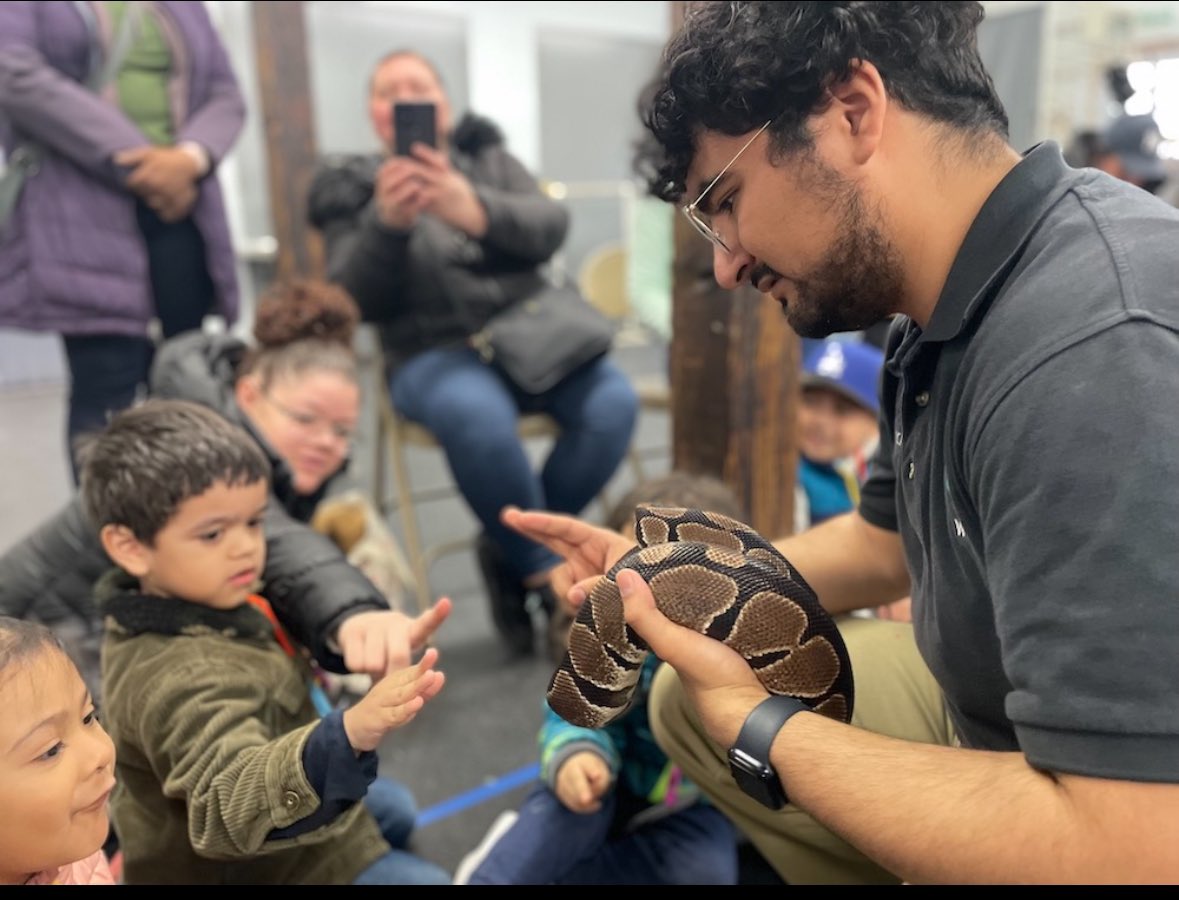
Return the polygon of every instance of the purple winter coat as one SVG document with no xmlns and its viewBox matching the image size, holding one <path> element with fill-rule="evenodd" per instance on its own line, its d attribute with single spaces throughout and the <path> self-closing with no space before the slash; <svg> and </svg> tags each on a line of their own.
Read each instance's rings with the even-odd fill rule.
<svg viewBox="0 0 1179 900">
<path fill-rule="evenodd" d="M 0 2 L 0 143 L 10 152 L 29 137 L 50 150 L 24 188 L 12 221 L 0 238 L 0 326 L 68 334 L 145 334 L 154 313 L 145 246 L 137 224 L 134 196 L 123 187 L 125 173 L 112 163 L 114 153 L 150 142 L 115 105 L 113 83 L 100 98 L 84 87 L 92 48 L 91 27 L 73 2 Z M 201 2 L 154 2 L 175 63 L 170 92 L 176 123 L 176 141 L 194 140 L 207 150 L 214 167 L 233 145 L 245 121 L 245 106 L 223 46 Z M 193 218 L 205 240 L 208 268 L 217 292 L 214 311 L 233 323 L 239 310 L 234 256 L 220 187 L 212 173 L 201 182 Z M 112 39 L 111 21 L 100 3 L 90 3 L 104 49 Z"/>
</svg>

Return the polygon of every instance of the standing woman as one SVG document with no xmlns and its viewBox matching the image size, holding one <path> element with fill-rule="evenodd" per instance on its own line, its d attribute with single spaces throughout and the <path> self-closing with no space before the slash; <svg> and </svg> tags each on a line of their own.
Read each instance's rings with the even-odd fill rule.
<svg viewBox="0 0 1179 900">
<path fill-rule="evenodd" d="M 224 49 L 202 3 L 166 2 L 0 2 L 0 139 L 9 167 L 0 190 L 0 326 L 62 334 L 71 380 L 68 421 L 69 454 L 75 477 L 74 439 L 105 424 L 108 414 L 131 404 L 147 378 L 154 347 L 154 319 L 164 339 L 200 327 L 205 315 L 218 314 L 231 324 L 238 313 L 238 292 L 228 224 L 215 170 L 240 133 L 247 112 Z"/>
</svg>

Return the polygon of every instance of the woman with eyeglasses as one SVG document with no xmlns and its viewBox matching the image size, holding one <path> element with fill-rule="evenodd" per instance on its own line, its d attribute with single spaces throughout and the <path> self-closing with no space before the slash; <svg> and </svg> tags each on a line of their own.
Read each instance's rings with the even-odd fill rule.
<svg viewBox="0 0 1179 900">
<path fill-rule="evenodd" d="M 341 473 L 348 458 L 360 409 L 360 390 L 352 338 L 360 315 L 350 297 L 337 287 L 318 281 L 300 281 L 277 286 L 261 299 L 253 326 L 253 347 L 232 336 L 201 333 L 182 336 L 163 347 L 152 369 L 151 393 L 156 396 L 203 401 L 246 428 L 267 453 L 274 467 L 273 494 L 294 517 L 308 522 L 332 479 Z"/>
</svg>

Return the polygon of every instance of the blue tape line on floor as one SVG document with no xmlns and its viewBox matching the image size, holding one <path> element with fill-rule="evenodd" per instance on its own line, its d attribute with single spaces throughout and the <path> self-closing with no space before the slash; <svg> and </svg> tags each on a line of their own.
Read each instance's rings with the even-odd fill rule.
<svg viewBox="0 0 1179 900">
<path fill-rule="evenodd" d="M 421 811 L 417 818 L 416 827 L 421 828 L 474 806 L 535 780 L 539 778 L 539 764 L 533 763 L 497 778 L 485 784 L 434 805 Z"/>
</svg>

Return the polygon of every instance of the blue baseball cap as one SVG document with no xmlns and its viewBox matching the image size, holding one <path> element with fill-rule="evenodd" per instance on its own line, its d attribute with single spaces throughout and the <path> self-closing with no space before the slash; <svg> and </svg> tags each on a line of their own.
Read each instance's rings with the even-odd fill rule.
<svg viewBox="0 0 1179 900">
<path fill-rule="evenodd" d="M 1119 158 L 1127 174 L 1132 178 L 1145 182 L 1160 182 L 1165 180 L 1168 174 L 1164 163 L 1158 153 L 1161 136 L 1157 123 L 1152 115 L 1123 115 L 1112 122 L 1103 134 L 1104 147 Z"/>
<path fill-rule="evenodd" d="M 801 386 L 827 388 L 843 395 L 875 415 L 879 412 L 877 388 L 884 361 L 884 353 L 873 345 L 856 341 L 843 341 L 830 339 L 814 347 L 804 358 Z"/>
</svg>

